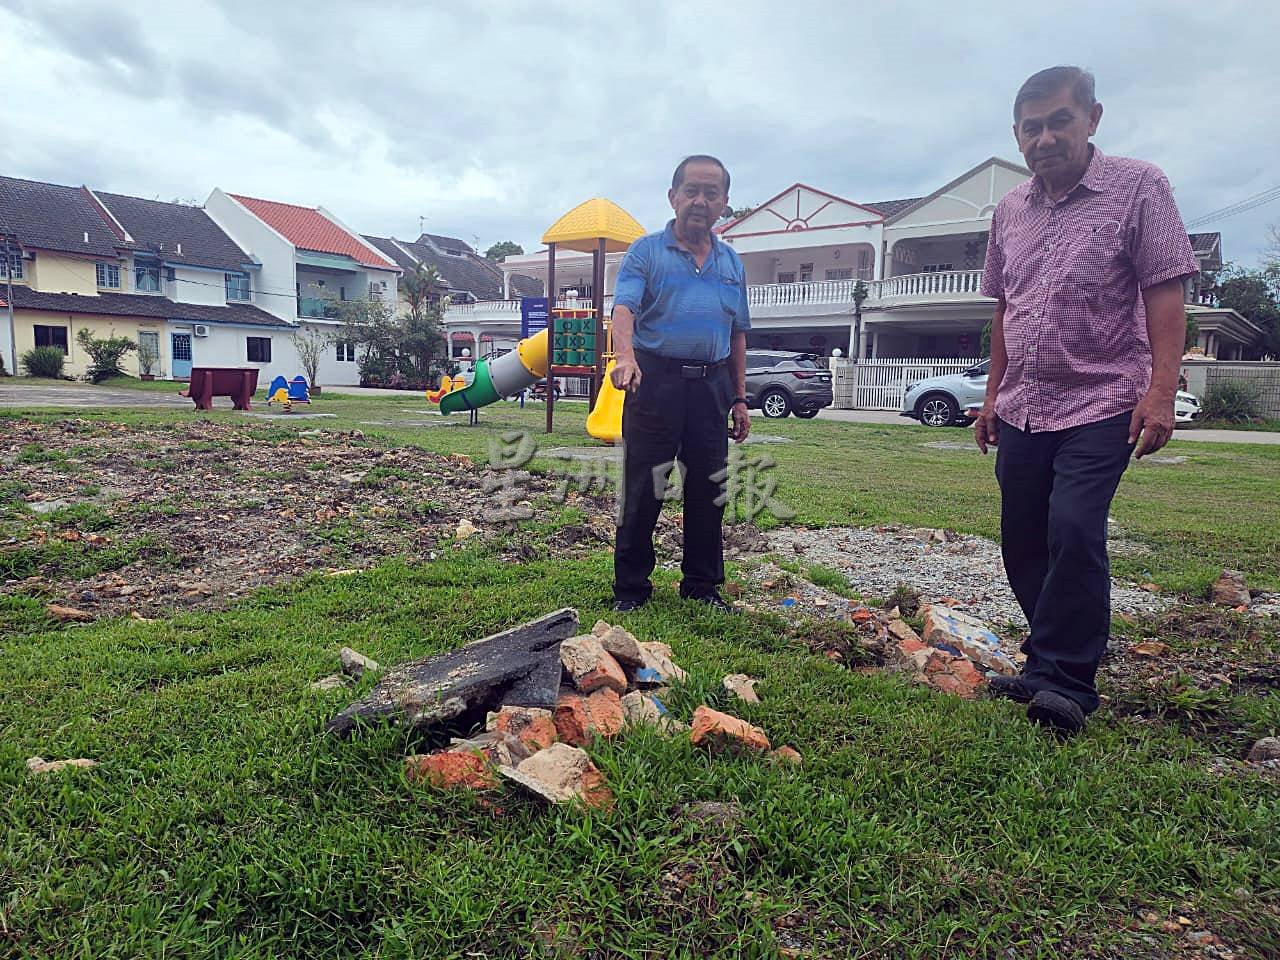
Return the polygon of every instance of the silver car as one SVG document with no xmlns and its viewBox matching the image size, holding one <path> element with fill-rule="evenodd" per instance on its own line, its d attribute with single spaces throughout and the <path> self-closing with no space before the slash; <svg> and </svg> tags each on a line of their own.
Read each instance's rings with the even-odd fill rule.
<svg viewBox="0 0 1280 960">
<path fill-rule="evenodd" d="M 985 396 L 989 358 L 961 373 L 931 377 L 909 385 L 905 393 L 901 415 L 913 418 L 928 426 L 941 427 L 965 422 L 965 413 L 971 405 L 981 406 Z"/>
<path fill-rule="evenodd" d="M 936 427 L 967 423 L 977 415 L 985 399 L 989 358 L 961 373 L 932 377 L 909 385 L 905 393 L 901 415 L 919 420 L 924 425 Z M 1199 399 L 1194 394 L 1179 390 L 1175 397 L 1175 426 L 1188 426 L 1203 417 Z"/>
</svg>

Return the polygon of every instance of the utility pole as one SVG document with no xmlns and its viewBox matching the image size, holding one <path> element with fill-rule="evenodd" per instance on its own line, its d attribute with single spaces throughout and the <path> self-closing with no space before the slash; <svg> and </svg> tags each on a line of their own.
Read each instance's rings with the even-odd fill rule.
<svg viewBox="0 0 1280 960">
<path fill-rule="evenodd" d="M 9 339 L 10 343 L 9 374 L 17 376 L 16 336 L 12 287 L 12 277 L 13 267 L 9 233 L 4 233 L 4 260 L 7 289 L 6 294 Z"/>
</svg>

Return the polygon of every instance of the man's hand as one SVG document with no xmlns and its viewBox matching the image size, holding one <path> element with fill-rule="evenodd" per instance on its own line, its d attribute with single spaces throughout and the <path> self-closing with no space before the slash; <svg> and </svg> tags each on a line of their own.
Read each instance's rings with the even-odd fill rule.
<svg viewBox="0 0 1280 960">
<path fill-rule="evenodd" d="M 999 441 L 999 420 L 990 404 L 985 404 L 975 420 L 974 429 L 976 443 L 981 452 L 985 455 L 989 446 L 997 446 Z"/>
<path fill-rule="evenodd" d="M 1129 433 L 1129 444 L 1138 443 L 1135 454 L 1137 459 L 1161 449 L 1172 436 L 1174 421 L 1174 399 L 1171 395 L 1149 391 L 1141 400 L 1132 415 Z"/>
<path fill-rule="evenodd" d="M 750 419 L 749 412 L 745 404 L 735 402 L 730 409 L 731 425 L 729 429 L 729 435 L 731 439 L 738 443 L 745 441 L 750 431 Z"/>
<path fill-rule="evenodd" d="M 610 378 L 614 386 L 618 389 L 634 393 L 638 388 L 642 378 L 640 367 L 633 356 L 624 358 L 620 357 L 616 358 L 613 370 L 611 371 Z"/>
</svg>

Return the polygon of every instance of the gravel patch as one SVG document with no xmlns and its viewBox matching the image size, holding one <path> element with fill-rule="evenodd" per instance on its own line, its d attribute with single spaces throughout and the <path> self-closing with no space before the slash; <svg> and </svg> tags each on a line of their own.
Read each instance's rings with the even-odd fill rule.
<svg viewBox="0 0 1280 960">
<path fill-rule="evenodd" d="M 777 529 L 766 533 L 771 548 L 784 558 L 793 557 L 805 563 L 821 565 L 841 571 L 853 589 L 864 597 L 887 597 L 898 584 L 907 584 L 920 592 L 922 601 L 955 600 L 954 607 L 994 624 L 1008 624 L 1025 631 L 1027 623 L 1006 580 L 998 544 L 984 538 L 941 531 L 887 526 L 874 528 Z M 1112 613 L 1148 614 L 1163 611 L 1174 601 L 1112 581 Z"/>
</svg>

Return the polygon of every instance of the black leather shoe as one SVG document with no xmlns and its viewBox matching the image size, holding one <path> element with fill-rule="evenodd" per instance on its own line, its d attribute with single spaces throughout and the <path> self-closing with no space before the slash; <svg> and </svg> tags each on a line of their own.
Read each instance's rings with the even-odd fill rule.
<svg viewBox="0 0 1280 960">
<path fill-rule="evenodd" d="M 1025 704 L 1030 703 L 1034 697 L 1035 691 L 1029 687 L 1021 676 L 996 676 L 990 680 L 988 687 L 988 693 L 991 698 L 1000 698 L 1010 700 L 1016 703 Z"/>
<path fill-rule="evenodd" d="M 1028 708 L 1027 715 L 1032 722 L 1051 728 L 1055 733 L 1064 736 L 1070 736 L 1084 729 L 1086 721 L 1084 711 L 1073 699 L 1051 691 L 1043 690 L 1035 693 Z"/>
<path fill-rule="evenodd" d="M 706 594 L 692 594 L 683 596 L 682 599 L 695 601 L 726 612 L 733 612 L 734 608 L 719 595 L 717 591 L 713 590 Z"/>
<path fill-rule="evenodd" d="M 647 600 L 617 600 L 613 606 L 613 611 L 622 613 L 631 612 L 639 609 L 644 606 Z"/>
</svg>

